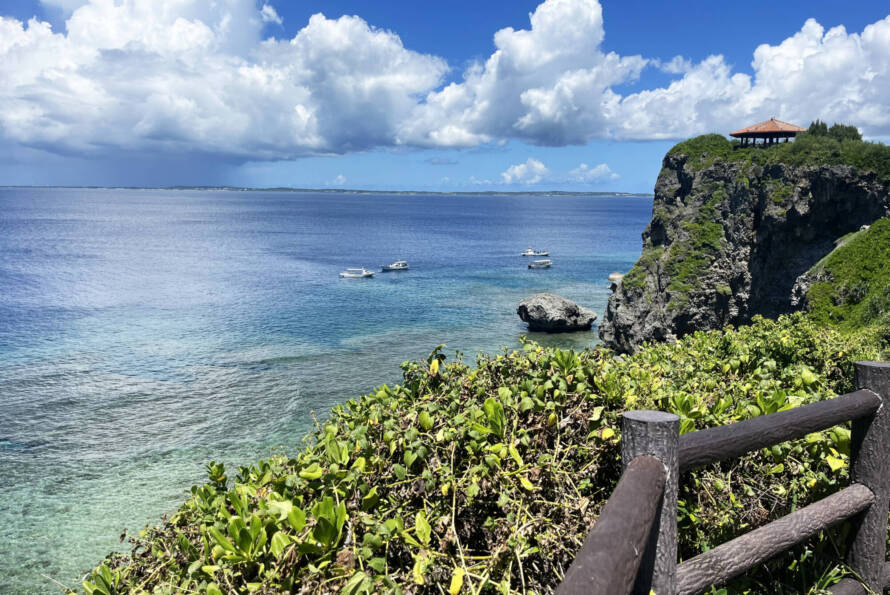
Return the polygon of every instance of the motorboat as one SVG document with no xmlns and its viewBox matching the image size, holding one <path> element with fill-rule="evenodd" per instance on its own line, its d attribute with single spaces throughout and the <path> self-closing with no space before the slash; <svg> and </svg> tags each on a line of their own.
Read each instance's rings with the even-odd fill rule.
<svg viewBox="0 0 890 595">
<path fill-rule="evenodd" d="M 363 268 L 348 268 L 344 271 L 338 275 L 342 278 L 369 278 L 374 276 L 374 272 L 368 270 L 362 267 Z"/>
<path fill-rule="evenodd" d="M 381 272 L 386 272 L 408 270 L 409 268 L 408 262 L 403 260 L 399 260 L 389 265 L 383 265 L 381 268 Z"/>
<path fill-rule="evenodd" d="M 539 269 L 550 268 L 552 264 L 552 261 L 548 259 L 544 259 L 540 260 L 536 260 L 528 264 L 528 268 L 533 269 Z"/>
<path fill-rule="evenodd" d="M 536 256 L 549 256 L 549 252 L 545 251 L 537 251 L 530 247 L 527 250 L 521 253 L 521 256 L 535 257 Z"/>
</svg>

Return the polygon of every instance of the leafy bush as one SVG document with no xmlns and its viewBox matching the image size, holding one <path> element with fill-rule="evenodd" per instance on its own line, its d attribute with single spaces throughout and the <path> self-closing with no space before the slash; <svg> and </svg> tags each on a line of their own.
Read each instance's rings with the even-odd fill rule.
<svg viewBox="0 0 890 595">
<path fill-rule="evenodd" d="M 549 592 L 557 585 L 619 477 L 620 413 L 626 409 L 653 408 L 677 412 L 685 432 L 786 409 L 851 390 L 853 360 L 877 355 L 874 350 L 797 315 L 774 321 L 756 319 L 750 327 L 692 334 L 675 345 L 656 344 L 623 359 L 599 348 L 578 353 L 525 343 L 522 349 L 478 357 L 474 369 L 459 360 L 447 364 L 439 347 L 425 361 L 403 364 L 404 381 L 336 407 L 296 454 L 260 461 L 229 476 L 221 464 L 210 463 L 206 485 L 192 487 L 190 497 L 165 525 L 146 529 L 132 539 L 133 553 L 111 555 L 83 584 L 88 593 L 259 592 Z M 688 557 L 819 497 L 847 481 L 848 430 L 841 427 L 683 476 L 679 512 L 681 556 Z M 823 575 L 836 576 L 838 534 L 830 532 L 733 583 L 738 592 L 799 592 Z"/>
<path fill-rule="evenodd" d="M 810 135 L 819 136 L 828 136 L 839 141 L 848 140 L 861 141 L 862 137 L 860 131 L 855 126 L 836 123 L 829 128 L 827 124 L 818 119 L 812 123 L 807 131 Z"/>
<path fill-rule="evenodd" d="M 860 330 L 872 327 L 890 327 L 890 219 L 880 219 L 872 224 L 867 231 L 854 234 L 814 267 L 810 273 L 824 280 L 813 283 L 807 293 L 808 307 L 813 318 L 823 324 L 837 325 L 848 331 Z"/>
</svg>

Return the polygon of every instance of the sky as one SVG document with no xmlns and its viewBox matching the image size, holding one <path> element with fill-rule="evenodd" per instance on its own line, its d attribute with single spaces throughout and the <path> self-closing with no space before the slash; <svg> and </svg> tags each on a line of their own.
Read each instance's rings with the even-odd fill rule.
<svg viewBox="0 0 890 595">
<path fill-rule="evenodd" d="M 805 126 L 814 119 L 855 124 L 869 140 L 890 140 L 890 5 L 886 2 L 722 2 L 691 0 L 681 3 L 603 0 L 409 2 L 244 0 L 0 0 L 0 185 L 230 186 L 467 191 L 539 191 L 552 190 L 651 192 L 665 152 L 678 141 L 705 132 L 723 133 L 773 117 Z"/>
</svg>

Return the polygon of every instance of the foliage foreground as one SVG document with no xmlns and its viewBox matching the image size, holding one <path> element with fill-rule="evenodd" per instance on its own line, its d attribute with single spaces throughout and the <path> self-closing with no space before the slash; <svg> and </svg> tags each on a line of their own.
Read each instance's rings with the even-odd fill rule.
<svg viewBox="0 0 890 595">
<path fill-rule="evenodd" d="M 438 347 L 426 361 L 403 364 L 404 381 L 336 407 L 295 456 L 277 456 L 238 470 L 231 478 L 220 464 L 208 464 L 209 482 L 192 488 L 189 500 L 162 527 L 148 528 L 132 539 L 132 553 L 111 555 L 83 582 L 86 593 L 283 593 L 478 593 L 550 593 L 558 584 L 620 476 L 620 413 L 627 409 L 662 409 L 681 415 L 683 432 L 728 423 L 805 404 L 852 390 L 853 360 L 878 357 L 877 351 L 797 315 L 774 321 L 758 319 L 749 327 L 690 335 L 675 345 L 652 345 L 625 359 L 601 348 L 575 353 L 526 343 L 521 350 L 478 356 L 475 368 L 447 360 Z M 679 512 L 681 556 L 687 558 L 829 493 L 847 481 L 848 428 L 840 427 L 682 476 Z M 730 585 L 730 592 L 805 592 L 814 584 L 827 584 L 842 574 L 843 535 L 841 529 L 821 535 Z"/>
</svg>

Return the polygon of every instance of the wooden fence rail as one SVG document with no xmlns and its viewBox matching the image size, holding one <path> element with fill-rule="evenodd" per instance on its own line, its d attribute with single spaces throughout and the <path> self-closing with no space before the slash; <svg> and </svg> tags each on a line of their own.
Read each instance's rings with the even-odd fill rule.
<svg viewBox="0 0 890 595">
<path fill-rule="evenodd" d="M 832 588 L 834 595 L 850 595 L 882 590 L 890 584 L 890 565 L 886 561 L 887 522 L 890 505 L 890 408 L 882 405 L 890 399 L 890 363 L 856 362 L 856 383 L 860 390 L 839 397 L 721 427 L 712 428 L 679 436 L 679 417 L 666 412 L 634 411 L 623 413 L 622 444 L 623 475 L 556 592 L 561 595 L 668 594 L 695 594 L 731 579 L 833 525 L 849 520 L 853 523 L 846 561 L 859 580 L 844 579 Z M 679 473 L 801 437 L 851 420 L 851 486 L 684 562 L 677 564 L 677 490 Z"/>
</svg>

